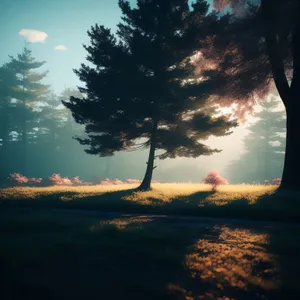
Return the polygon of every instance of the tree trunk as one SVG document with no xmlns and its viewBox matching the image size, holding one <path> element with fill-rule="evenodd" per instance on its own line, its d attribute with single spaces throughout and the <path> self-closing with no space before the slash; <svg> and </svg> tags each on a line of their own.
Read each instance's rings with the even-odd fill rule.
<svg viewBox="0 0 300 300">
<path fill-rule="evenodd" d="M 156 145 L 157 141 L 156 140 L 157 135 L 158 121 L 155 119 L 153 119 L 153 127 L 152 132 L 151 141 L 148 159 L 146 172 L 143 180 L 141 184 L 138 188 L 138 190 L 142 191 L 146 191 L 151 189 L 151 183 L 152 179 L 153 171 L 156 167 L 157 166 L 154 166 L 155 155 Z"/>
<path fill-rule="evenodd" d="M 280 189 L 296 190 L 300 191 L 300 120 L 299 116 L 300 108 L 299 96 L 300 90 L 300 23 L 300 4 L 298 3 L 297 23 L 294 30 L 292 42 L 293 64 L 293 79 L 292 79 L 289 91 L 289 97 L 282 99 L 285 105 L 287 118 L 286 124 L 287 128 L 285 158 L 284 167 Z"/>
<path fill-rule="evenodd" d="M 281 189 L 300 190 L 300 120 L 299 115 L 300 107 L 300 103 L 295 101 L 290 101 L 286 108 L 287 119 L 286 124 L 287 128 L 286 141 L 286 146 L 284 166 L 281 185 L 280 187 Z"/>
</svg>

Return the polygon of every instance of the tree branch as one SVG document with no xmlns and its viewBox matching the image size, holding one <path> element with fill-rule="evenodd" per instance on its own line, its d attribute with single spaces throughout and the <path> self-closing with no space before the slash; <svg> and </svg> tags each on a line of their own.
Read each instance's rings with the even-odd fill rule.
<svg viewBox="0 0 300 300">
<path fill-rule="evenodd" d="M 265 35 L 264 33 L 266 44 L 266 48 L 269 59 L 271 66 L 272 73 L 275 84 L 279 94 L 285 106 L 288 104 L 290 97 L 290 89 L 288 81 L 285 73 L 285 69 L 283 57 L 280 53 L 279 45 L 277 39 L 277 34 L 274 23 L 275 19 L 271 12 L 272 12 L 271 6 L 273 2 L 265 0 L 261 2 L 261 9 L 260 11 L 264 24 L 262 24 L 265 28 Z"/>
</svg>

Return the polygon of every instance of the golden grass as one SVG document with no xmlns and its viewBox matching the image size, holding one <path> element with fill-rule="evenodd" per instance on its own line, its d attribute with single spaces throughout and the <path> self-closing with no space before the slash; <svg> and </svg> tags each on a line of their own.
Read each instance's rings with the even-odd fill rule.
<svg viewBox="0 0 300 300">
<path fill-rule="evenodd" d="M 80 212 L 70 214 L 63 211 L 41 211 L 22 212 L 12 210 L 0 219 L 0 252 L 1 262 L 8 271 L 3 284 L 4 293 L 11 290 L 11 281 L 16 284 L 15 289 L 20 291 L 20 297 L 26 283 L 29 292 L 33 295 L 30 299 L 34 300 L 44 298 L 34 292 L 41 286 L 41 291 L 61 295 L 56 299 L 63 299 L 65 293 L 61 293 L 62 288 L 68 292 L 69 298 L 87 298 L 86 291 L 90 289 L 93 295 L 98 294 L 105 299 L 152 299 L 163 300 L 167 299 L 204 300 L 214 299 L 219 300 L 248 299 L 282 299 L 273 296 L 279 295 L 282 287 L 293 296 L 285 299 L 298 299 L 294 294 L 299 291 L 299 228 L 259 226 L 252 224 L 235 224 L 220 222 L 208 222 L 180 219 L 170 221 L 168 218 L 123 215 L 117 217 L 92 215 Z M 116 273 L 120 279 L 116 281 Z M 113 287 L 105 290 L 105 286 Z"/>
<path fill-rule="evenodd" d="M 104 229 L 108 226 L 106 225 L 112 225 L 116 228 L 122 230 L 132 226 L 136 229 L 138 228 L 141 229 L 143 224 L 153 221 L 153 218 L 149 218 L 144 216 L 138 216 L 136 217 L 129 217 L 117 218 L 110 220 L 104 220 L 100 221 L 99 225 L 97 224 L 96 226 L 94 225 L 91 226 L 90 229 L 92 232 L 99 230 Z"/>
<path fill-rule="evenodd" d="M 223 205 L 234 200 L 247 199 L 250 203 L 254 203 L 259 197 L 272 194 L 276 190 L 277 186 L 253 185 L 232 185 L 220 186 L 215 193 L 209 193 L 211 189 L 210 185 L 185 183 L 181 184 L 175 183 L 167 183 L 165 184 L 153 184 L 153 187 L 151 191 L 141 192 L 132 192 L 122 198 L 122 200 L 126 200 L 143 205 L 161 205 L 165 203 L 170 203 L 174 199 L 181 198 L 183 201 L 189 199 L 187 198 L 196 193 L 207 193 L 205 201 L 219 205 Z M 133 189 L 137 187 L 137 185 L 121 184 L 123 185 L 107 185 L 71 187 L 65 186 L 41 187 L 19 187 L 7 188 L 0 190 L 2 199 L 34 199 L 43 196 L 48 196 L 62 194 L 60 198 L 62 200 L 71 200 L 88 197 L 89 196 L 100 196 L 106 193 L 111 193 L 119 191 L 124 191 Z"/>
<path fill-rule="evenodd" d="M 18 187 L 6 188 L 0 189 L 1 193 L 1 197 L 4 199 L 14 199 L 19 198 L 32 199 L 37 198 L 42 195 L 53 195 L 59 193 L 76 193 L 76 197 L 86 196 L 91 195 L 100 195 L 107 192 L 111 192 L 123 190 L 131 189 L 136 187 L 136 185 L 122 184 L 124 185 L 107 185 L 85 186 L 61 186 L 39 187 Z"/>
<path fill-rule="evenodd" d="M 237 287 L 244 290 L 250 285 L 258 286 L 266 290 L 277 289 L 280 283 L 279 272 L 277 261 L 277 256 L 269 253 L 266 248 L 268 244 L 268 234 L 264 233 L 260 234 L 255 233 L 247 229 L 232 229 L 227 227 L 215 226 L 215 229 L 219 230 L 220 234 L 217 242 L 203 239 L 198 240 L 193 247 L 193 251 L 186 256 L 186 265 L 193 278 L 199 277 L 202 280 L 215 283 L 217 289 L 223 290 L 225 286 Z M 253 271 L 260 264 L 266 266 L 260 270 Z M 269 273 L 270 279 L 262 279 L 265 273 Z"/>
<path fill-rule="evenodd" d="M 137 185 L 108 185 L 73 187 L 64 186 L 34 188 L 30 187 L 19 187 L 0 189 L 0 207 L 18 207 L 66 209 L 93 210 L 133 213 L 164 214 L 186 215 L 208 217 L 243 218 L 259 220 L 287 221 L 294 222 L 300 218 L 300 207 L 297 195 L 293 193 L 286 195 L 275 193 L 277 186 L 254 185 L 230 185 L 220 186 L 214 193 L 209 185 L 186 183 L 167 183 L 163 184 L 153 184 L 151 191 L 136 191 Z"/>
</svg>

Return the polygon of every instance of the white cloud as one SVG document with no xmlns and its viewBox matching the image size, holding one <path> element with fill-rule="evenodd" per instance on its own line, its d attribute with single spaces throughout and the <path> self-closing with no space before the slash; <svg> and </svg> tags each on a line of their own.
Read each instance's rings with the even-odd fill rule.
<svg viewBox="0 0 300 300">
<path fill-rule="evenodd" d="M 66 51 L 68 48 L 64 45 L 58 45 L 54 47 L 56 49 L 54 50 L 62 51 Z"/>
<path fill-rule="evenodd" d="M 45 41 L 48 35 L 44 32 L 36 30 L 28 29 L 22 29 L 19 31 L 19 35 L 22 36 L 24 36 L 29 42 L 34 43 L 45 43 Z"/>
</svg>

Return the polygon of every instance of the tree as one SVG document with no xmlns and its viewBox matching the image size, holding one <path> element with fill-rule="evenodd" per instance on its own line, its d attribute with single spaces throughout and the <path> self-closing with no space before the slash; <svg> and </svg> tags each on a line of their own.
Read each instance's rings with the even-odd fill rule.
<svg viewBox="0 0 300 300">
<path fill-rule="evenodd" d="M 196 157 L 203 155 L 210 155 L 219 151 L 200 143 L 211 135 L 220 136 L 230 134 L 230 129 L 237 124 L 226 116 L 216 117 L 212 108 L 208 108 L 208 97 L 203 94 L 196 94 L 198 81 L 192 79 L 188 80 L 190 72 L 193 67 L 191 57 L 200 46 L 200 40 L 209 35 L 213 28 L 219 24 L 216 14 L 208 14 L 208 6 L 205 1 L 199 0 L 190 8 L 188 0 L 139 0 L 136 8 L 131 8 L 127 1 L 120 0 L 119 3 L 123 16 L 116 35 L 112 34 L 110 30 L 96 24 L 88 33 L 91 40 L 91 46 L 84 46 L 88 53 L 87 60 L 95 66 L 92 67 L 82 64 L 81 68 L 74 71 L 87 86 L 78 88 L 85 96 L 83 100 L 72 96 L 69 102 L 63 101 L 64 105 L 71 110 L 76 122 L 84 124 L 87 138 L 78 140 L 81 144 L 89 146 L 86 153 L 104 156 L 112 156 L 115 152 L 149 148 L 149 154 L 145 176 L 139 189 L 146 190 L 150 188 L 155 158 Z"/>
<path fill-rule="evenodd" d="M 212 187 L 212 191 L 214 192 L 216 191 L 218 186 L 228 184 L 228 181 L 221 176 L 217 171 L 210 171 L 207 175 L 207 176 L 203 178 L 202 183 L 211 185 Z"/>
<path fill-rule="evenodd" d="M 281 188 L 292 189 L 299 189 L 300 176 L 299 172 L 300 164 L 300 140 L 298 136 L 300 129 L 300 120 L 298 114 L 300 107 L 299 95 L 300 83 L 300 2 L 296 0 L 289 0 L 285 1 L 273 0 L 250 1 L 244 0 L 214 0 L 214 6 L 221 11 L 226 5 L 230 5 L 233 13 L 222 33 L 213 42 L 213 50 L 219 61 L 218 68 L 219 75 L 217 81 L 225 83 L 220 90 L 214 93 L 222 96 L 226 95 L 231 99 L 243 99 L 247 109 L 251 105 L 254 94 L 266 94 L 273 80 L 285 108 L 287 117 L 286 126 L 287 131 L 284 167 L 282 177 Z M 217 53 L 222 50 L 224 54 L 222 58 Z"/>
<path fill-rule="evenodd" d="M 17 83 L 17 79 L 13 71 L 5 64 L 0 67 L 0 185 L 8 174 L 7 175 L 8 153 L 9 135 L 11 131 L 11 118 L 13 111 L 13 106 L 11 102 L 12 99 L 15 95 L 14 88 Z"/>
<path fill-rule="evenodd" d="M 227 168 L 227 173 L 229 174 L 231 181 L 238 183 L 245 182 L 258 182 L 263 183 L 267 180 L 271 180 L 280 176 L 282 174 L 285 146 L 285 140 L 284 136 L 285 132 L 285 123 L 284 112 L 278 109 L 279 101 L 277 97 L 273 96 L 260 103 L 260 111 L 254 114 L 254 118 L 258 119 L 247 128 L 250 132 L 244 139 L 245 153 L 237 160 L 232 161 Z"/>
<path fill-rule="evenodd" d="M 22 143 L 22 148 L 21 152 L 23 157 L 22 162 L 23 165 L 21 169 L 23 175 L 27 173 L 26 161 L 27 159 L 27 148 L 30 138 L 31 137 L 35 138 L 35 134 L 32 130 L 34 126 L 33 122 L 37 119 L 38 113 L 36 110 L 36 105 L 41 97 L 48 91 L 49 86 L 41 83 L 41 82 L 47 74 L 47 72 L 39 73 L 32 71 L 39 68 L 45 64 L 45 62 L 37 62 L 32 55 L 32 51 L 26 46 L 21 54 L 17 54 L 17 58 L 10 56 L 10 61 L 7 65 L 17 76 L 18 80 L 15 99 L 17 102 L 17 108 L 18 110 L 15 115 L 15 118 L 18 122 Z"/>
</svg>

